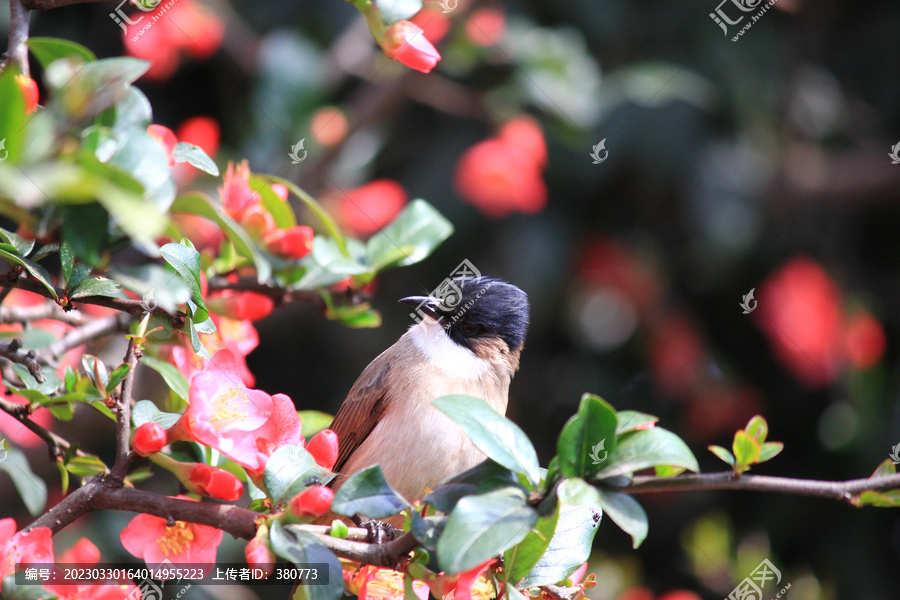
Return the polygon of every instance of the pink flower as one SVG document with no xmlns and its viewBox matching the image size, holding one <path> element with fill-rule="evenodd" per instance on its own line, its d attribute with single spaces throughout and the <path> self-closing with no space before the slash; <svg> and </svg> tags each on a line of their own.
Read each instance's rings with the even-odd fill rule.
<svg viewBox="0 0 900 600">
<path fill-rule="evenodd" d="M 494 45 L 501 41 L 505 34 L 505 15 L 502 11 L 491 8 L 483 8 L 473 12 L 466 21 L 465 30 L 467 37 L 476 45 L 485 47 Z"/>
<path fill-rule="evenodd" d="M 334 492 L 326 486 L 322 485 L 315 485 L 306 489 L 295 496 L 291 499 L 290 504 L 291 511 L 296 515 L 304 517 L 311 517 L 315 518 L 320 517 L 328 512 L 334 497 Z"/>
<path fill-rule="evenodd" d="M 145 457 L 158 452 L 166 445 L 166 434 L 164 429 L 158 423 L 152 422 L 146 422 L 135 428 L 132 443 L 134 449 L 137 454 Z"/>
<path fill-rule="evenodd" d="M 166 154 L 169 167 L 174 167 L 175 161 L 173 153 L 178 140 L 174 132 L 170 129 L 162 125 L 152 124 L 147 129 L 147 133 L 161 144 Z"/>
<path fill-rule="evenodd" d="M 308 226 L 299 225 L 282 229 L 275 229 L 264 235 L 264 242 L 270 252 L 277 255 L 294 259 L 303 258 L 312 252 L 314 240 L 314 231 Z"/>
<path fill-rule="evenodd" d="M 243 490 L 242 482 L 227 470 L 201 463 L 195 463 L 189 478 L 189 487 L 193 487 L 198 493 L 217 499 L 227 501 L 234 501 L 241 497 Z"/>
<path fill-rule="evenodd" d="M 262 568 L 265 573 L 265 577 L 268 577 L 273 571 L 276 561 L 276 557 L 264 540 L 259 537 L 255 537 L 249 542 L 245 548 L 245 557 L 247 562 L 250 567 Z"/>
<path fill-rule="evenodd" d="M 850 364 L 859 369 L 867 369 L 878 363 L 883 356 L 886 346 L 886 337 L 881 323 L 870 314 L 863 312 L 849 318 L 844 328 L 844 339 L 845 353 Z"/>
<path fill-rule="evenodd" d="M 205 336 L 203 340 L 206 347 L 212 355 L 220 350 L 227 349 L 233 353 L 241 380 L 245 385 L 252 386 L 255 382 L 255 378 L 247 366 L 245 357 L 257 347 L 259 341 L 257 331 L 249 321 L 240 321 L 212 314 L 213 321 L 217 328 L 217 332 Z M 193 351 L 189 340 L 185 335 L 179 344 L 171 346 L 169 352 L 169 360 L 189 379 L 194 374 L 204 368 L 207 362 Z"/>
<path fill-rule="evenodd" d="M 336 433 L 329 429 L 321 431 L 311 438 L 307 446 L 307 450 L 313 457 L 318 465 L 330 470 L 333 469 L 338 457 L 338 439 Z"/>
<path fill-rule="evenodd" d="M 345 578 L 347 590 L 357 595 L 360 600 L 399 600 L 404 598 L 404 574 L 394 570 L 367 565 Z M 429 586 L 419 581 L 413 581 L 413 591 L 420 600 L 427 600 L 429 596 Z"/>
<path fill-rule="evenodd" d="M 147 514 L 138 514 L 120 534 L 120 539 L 125 549 L 135 556 L 144 560 L 148 566 L 157 566 L 167 559 L 175 564 L 190 563 L 215 563 L 217 549 L 222 540 L 223 531 L 214 527 L 181 521 L 176 521 L 174 526 L 168 527 L 165 519 Z M 185 496 L 176 496 L 182 500 L 194 500 Z"/>
<path fill-rule="evenodd" d="M 428 40 L 420 27 L 409 21 L 404 20 L 396 23 L 388 28 L 381 43 L 381 47 L 388 58 L 394 59 L 411 68 L 426 73 L 430 72 L 442 57 Z"/>
<path fill-rule="evenodd" d="M 108 583 L 104 581 L 92 583 L 64 584 L 48 584 L 43 586 L 49 591 L 57 595 L 60 600 L 130 600 L 137 597 L 130 594 L 135 593 L 136 588 L 131 582 Z M 59 564 L 95 565 L 100 559 L 100 551 L 88 538 L 81 538 L 77 543 L 66 551 L 58 559 Z"/>
<path fill-rule="evenodd" d="M 249 186 L 250 169 L 247 161 L 242 161 L 235 167 L 233 163 L 229 163 L 223 181 L 223 185 L 219 189 L 224 211 L 229 215 L 239 220 L 244 211 L 260 202 L 260 196 Z"/>
<path fill-rule="evenodd" d="M 206 300 L 209 309 L 230 319 L 254 321 L 262 320 L 270 314 L 274 308 L 274 301 L 268 296 L 256 292 L 227 289 L 211 293 Z"/>
<path fill-rule="evenodd" d="M 230 350 L 219 350 L 203 369 L 191 378 L 189 406 L 183 416 L 169 432 L 169 441 L 188 438 L 218 450 L 233 461 L 251 471 L 261 471 L 272 452 L 282 445 L 302 443 L 299 418 L 290 398 L 282 394 L 272 396 L 260 390 L 249 389 L 242 382 L 234 355 Z"/>
<path fill-rule="evenodd" d="M 24 562 L 53 565 L 54 560 L 51 531 L 45 527 L 38 527 L 28 532 L 23 531 L 16 533 L 16 524 L 14 519 L 10 518 L 0 519 L 0 580 L 15 571 L 15 564 Z"/>
</svg>

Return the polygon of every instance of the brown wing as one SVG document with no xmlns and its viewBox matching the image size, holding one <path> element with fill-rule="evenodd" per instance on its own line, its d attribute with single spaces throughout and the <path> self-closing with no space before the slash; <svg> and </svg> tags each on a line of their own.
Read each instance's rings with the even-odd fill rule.
<svg viewBox="0 0 900 600">
<path fill-rule="evenodd" d="M 338 439 L 339 455 L 334 468 L 334 472 L 340 472 L 352 454 L 365 440 L 379 421 L 385 410 L 387 403 L 385 383 L 387 375 L 391 367 L 391 349 L 388 349 L 369 364 L 354 384 L 334 419 L 330 427 L 336 434 Z"/>
</svg>

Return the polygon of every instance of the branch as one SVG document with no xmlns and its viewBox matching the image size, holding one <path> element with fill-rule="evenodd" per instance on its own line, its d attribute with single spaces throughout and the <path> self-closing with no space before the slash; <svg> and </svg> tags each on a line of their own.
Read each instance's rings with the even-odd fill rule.
<svg viewBox="0 0 900 600">
<path fill-rule="evenodd" d="M 139 351 L 136 346 L 135 339 L 130 338 L 124 361 L 130 367 L 122 384 L 122 391 L 116 401 L 116 423 L 117 453 L 115 462 L 110 475 L 119 482 L 123 481 L 134 455 L 131 451 L 130 435 L 131 431 L 131 411 L 134 383 Z"/>
<path fill-rule="evenodd" d="M 18 339 L 14 339 L 7 344 L 0 343 L 0 357 L 15 363 L 24 365 L 32 376 L 39 384 L 45 381 L 41 366 L 36 359 L 36 355 L 33 350 L 22 354 L 18 352 L 22 347 L 22 342 Z"/>
<path fill-rule="evenodd" d="M 70 300 L 70 304 L 88 304 L 102 306 L 133 315 L 139 315 L 146 312 L 140 300 L 117 298 L 102 296 L 86 296 Z M 38 281 L 22 277 L 10 279 L 8 274 L 6 279 L 0 283 L 0 288 L 15 288 L 27 291 L 52 299 L 52 295 L 46 287 Z M 183 312 L 172 315 L 158 307 L 153 312 L 153 314 L 171 318 L 176 329 L 180 329 L 183 325 Z M 65 289 L 55 288 L 57 295 L 61 298 L 65 297 Z"/>
<path fill-rule="evenodd" d="M 822 481 L 755 475 L 744 475 L 736 477 L 732 471 L 724 472 L 683 475 L 671 478 L 643 477 L 635 477 L 630 485 L 622 487 L 609 487 L 616 491 L 632 494 L 666 492 L 719 490 L 733 490 L 754 491 L 806 496 L 837 500 L 852 504 L 854 495 L 867 491 L 876 491 L 900 488 L 900 473 L 882 477 L 837 481 Z"/>
<path fill-rule="evenodd" d="M 20 422 L 24 426 L 38 436 L 48 445 L 48 449 L 50 453 L 51 460 L 55 462 L 57 458 L 61 457 L 70 449 L 70 443 L 56 434 L 47 430 L 30 419 L 31 409 L 29 405 L 22 405 L 0 398 L 0 410 L 2 410 Z M 75 455 L 82 456 L 87 456 L 84 452 L 78 450 Z"/>
<path fill-rule="evenodd" d="M 9 38 L 7 54 L 7 60 L 12 61 L 16 63 L 22 74 L 30 77 L 30 71 L 28 57 L 28 49 L 27 42 L 29 34 L 29 12 L 23 0 L 10 0 L 10 23 Z"/>
<path fill-rule="evenodd" d="M 32 306 L 0 306 L 0 323 L 5 324 L 15 323 L 26 324 L 40 320 L 49 319 L 75 326 L 83 325 L 92 321 L 76 310 L 66 312 L 54 303 L 49 302 Z M 3 288 L 3 292 L 8 293 L 13 288 Z"/>
<path fill-rule="evenodd" d="M 101 319 L 95 320 L 70 331 L 52 343 L 41 352 L 41 358 L 49 362 L 55 362 L 71 349 L 86 343 L 94 339 L 113 334 L 117 332 L 127 330 L 127 323 L 122 320 L 121 315 L 111 315 Z"/>
</svg>

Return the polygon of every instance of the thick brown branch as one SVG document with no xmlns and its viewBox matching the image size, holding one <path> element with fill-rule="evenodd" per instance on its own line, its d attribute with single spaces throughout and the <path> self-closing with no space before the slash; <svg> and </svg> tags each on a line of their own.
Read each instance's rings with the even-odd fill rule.
<svg viewBox="0 0 900 600">
<path fill-rule="evenodd" d="M 15 62 L 22 73 L 27 76 L 30 76 L 30 69 L 28 59 L 28 48 L 27 44 L 29 33 L 29 12 L 23 0 L 10 0 L 10 26 L 7 56 L 8 61 Z"/>
<path fill-rule="evenodd" d="M 744 475 L 736 477 L 730 472 L 691 474 L 670 478 L 644 477 L 636 477 L 629 486 L 613 488 L 617 491 L 632 494 L 663 492 L 677 492 L 715 490 L 734 490 L 753 491 L 807 496 L 837 500 L 851 503 L 855 495 L 865 491 L 876 491 L 894 489 L 900 489 L 900 473 L 883 477 L 838 481 L 820 481 L 757 475 Z"/>
<path fill-rule="evenodd" d="M 18 339 L 14 339 L 7 344 L 0 342 L 0 357 L 15 363 L 22 364 L 35 379 L 39 384 L 45 381 L 41 366 L 37 360 L 34 351 L 30 351 L 23 353 L 18 352 L 22 346 L 22 341 Z"/>
</svg>

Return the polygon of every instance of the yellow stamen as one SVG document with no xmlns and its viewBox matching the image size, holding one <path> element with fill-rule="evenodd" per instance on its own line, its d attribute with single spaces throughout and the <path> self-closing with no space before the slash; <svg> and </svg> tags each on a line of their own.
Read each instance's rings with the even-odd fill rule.
<svg viewBox="0 0 900 600">
<path fill-rule="evenodd" d="M 176 555 L 183 553 L 194 539 L 194 533 L 192 528 L 189 528 L 187 523 L 182 521 L 176 521 L 175 525 L 171 527 L 167 527 L 165 535 L 157 540 L 157 542 L 161 549 L 164 555 L 168 557 L 170 553 Z"/>
</svg>

